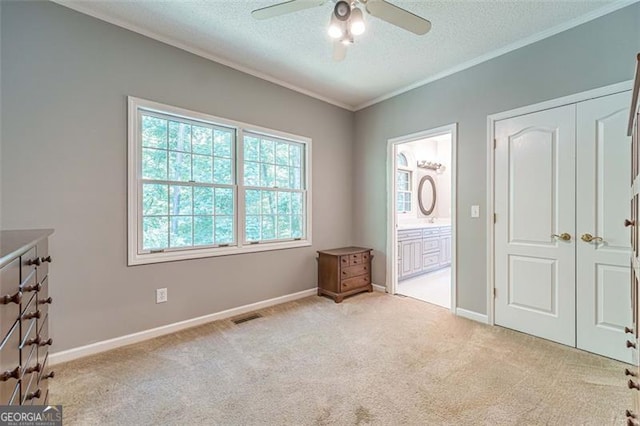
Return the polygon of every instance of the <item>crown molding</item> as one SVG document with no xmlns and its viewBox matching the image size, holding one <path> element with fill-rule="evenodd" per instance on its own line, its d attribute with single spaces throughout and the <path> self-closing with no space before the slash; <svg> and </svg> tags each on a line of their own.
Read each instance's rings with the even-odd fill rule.
<svg viewBox="0 0 640 426">
<path fill-rule="evenodd" d="M 61 0 L 50 0 L 52 2 L 84 14 L 131 31 L 153 39 L 196 55 L 244 73 L 261 79 L 314 98 L 319 100 L 350 111 L 355 111 L 354 106 L 319 94 L 284 81 L 265 73 L 239 64 L 230 60 L 210 53 L 162 35 L 150 30 L 142 28 L 136 25 L 94 10 L 90 7 L 91 3 L 88 1 L 84 2 Z"/>
<path fill-rule="evenodd" d="M 330 98 L 279 79 L 268 74 L 245 66 L 194 47 L 125 21 L 91 9 L 91 2 L 83 2 L 63 0 L 49 0 L 65 7 L 137 33 L 218 63 L 244 73 L 264 80 L 352 112 L 358 111 L 391 98 L 454 74 L 557 34 L 593 20 L 640 1 L 640 0 L 620 0 L 614 1 L 601 8 L 561 24 L 480 56 L 438 73 L 434 75 L 355 106 L 335 99 Z"/>
<path fill-rule="evenodd" d="M 546 30 L 517 41 L 501 48 L 482 55 L 412 84 L 408 86 L 396 90 L 356 106 L 353 110 L 358 111 L 404 93 L 454 74 L 513 51 L 555 35 L 603 16 L 630 5 L 636 3 L 640 0 L 618 0 L 610 3 L 603 7 L 581 16 Z"/>
</svg>

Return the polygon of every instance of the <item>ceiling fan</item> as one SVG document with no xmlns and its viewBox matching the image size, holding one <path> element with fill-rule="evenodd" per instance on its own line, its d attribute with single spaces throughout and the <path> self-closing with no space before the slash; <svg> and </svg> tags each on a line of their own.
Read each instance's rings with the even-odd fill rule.
<svg viewBox="0 0 640 426">
<path fill-rule="evenodd" d="M 333 60 L 340 61 L 345 58 L 347 46 L 354 43 L 354 36 L 362 34 L 365 30 L 365 24 L 363 14 L 357 5 L 362 5 L 369 14 L 384 21 L 418 35 L 425 35 L 431 28 L 431 22 L 404 9 L 394 5 L 384 0 L 332 0 L 335 4 L 331 17 L 328 29 L 328 33 L 334 40 Z M 291 0 L 251 11 L 255 19 L 262 20 L 324 5 L 328 0 Z"/>
</svg>

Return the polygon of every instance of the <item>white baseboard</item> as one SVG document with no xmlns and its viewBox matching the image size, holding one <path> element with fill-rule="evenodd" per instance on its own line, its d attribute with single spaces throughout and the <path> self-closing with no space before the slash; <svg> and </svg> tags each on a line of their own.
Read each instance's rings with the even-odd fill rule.
<svg viewBox="0 0 640 426">
<path fill-rule="evenodd" d="M 374 290 L 375 291 L 386 293 L 386 288 L 387 287 L 376 284 L 371 283 Z"/>
<path fill-rule="evenodd" d="M 464 309 L 460 308 L 456 308 L 455 312 L 457 316 L 463 317 L 472 320 L 486 324 L 488 324 L 489 323 L 487 314 L 482 314 Z"/>
<path fill-rule="evenodd" d="M 79 347 L 63 351 L 50 354 L 48 363 L 52 365 L 103 352 L 157 337 L 173 333 L 182 330 L 211 322 L 228 318 L 291 301 L 318 294 L 316 288 L 306 290 L 238 307 L 207 315 L 127 335 L 102 341 Z"/>
</svg>

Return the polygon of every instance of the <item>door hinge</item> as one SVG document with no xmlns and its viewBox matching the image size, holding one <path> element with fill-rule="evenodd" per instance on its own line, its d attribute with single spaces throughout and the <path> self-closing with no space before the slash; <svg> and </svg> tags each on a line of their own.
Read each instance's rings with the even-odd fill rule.
<svg viewBox="0 0 640 426">
<path fill-rule="evenodd" d="M 494 213 L 493 216 L 493 223 L 495 224 L 497 221 L 497 214 Z"/>
<path fill-rule="evenodd" d="M 497 291 L 495 287 L 493 289 L 493 297 L 496 298 L 497 296 Z"/>
<path fill-rule="evenodd" d="M 497 146 L 497 139 L 494 138 L 494 142 L 493 140 L 494 143 L 493 146 L 495 150 Z"/>
</svg>

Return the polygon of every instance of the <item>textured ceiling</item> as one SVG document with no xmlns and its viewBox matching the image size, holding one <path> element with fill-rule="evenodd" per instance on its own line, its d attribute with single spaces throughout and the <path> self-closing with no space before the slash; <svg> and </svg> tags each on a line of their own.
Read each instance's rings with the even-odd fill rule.
<svg viewBox="0 0 640 426">
<path fill-rule="evenodd" d="M 167 1 L 151 0 L 108 1 L 90 0 L 55 0 L 63 5 L 218 60 L 223 63 L 296 89 L 347 108 L 356 109 L 447 72 L 475 59 L 509 47 L 540 33 L 601 14 L 603 10 L 613 10 L 633 1 L 589 0 L 556 1 L 533 0 L 483 1 L 391 1 L 396 5 L 432 21 L 432 30 L 424 36 L 416 36 L 366 14 L 367 30 L 349 49 L 345 61 L 333 62 L 331 40 L 325 32 L 334 3 L 330 0 L 322 6 L 262 21 L 254 20 L 249 13 L 254 9 L 277 3 L 278 0 L 245 1 L 241 0 L 171 0 Z"/>
</svg>

